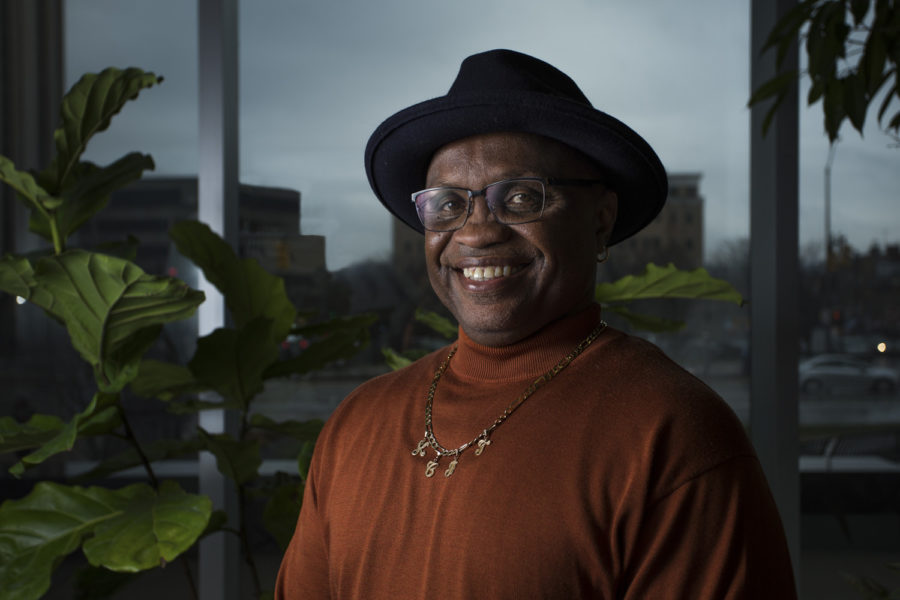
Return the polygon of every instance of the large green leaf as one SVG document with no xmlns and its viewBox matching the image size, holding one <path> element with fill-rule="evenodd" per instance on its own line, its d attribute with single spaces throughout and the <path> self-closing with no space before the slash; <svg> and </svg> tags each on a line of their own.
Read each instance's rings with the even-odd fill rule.
<svg viewBox="0 0 900 600">
<path fill-rule="evenodd" d="M 770 80 L 764 83 L 754 91 L 751 97 L 748 101 L 748 107 L 774 96 L 774 100 L 766 113 L 762 125 L 762 134 L 766 134 L 779 108 L 786 98 L 791 85 L 799 76 L 798 70 L 786 70 L 778 74 Z"/>
<path fill-rule="evenodd" d="M 82 538 L 92 530 L 96 520 L 101 519 L 107 511 L 104 501 L 112 492 L 97 487 L 87 492 L 79 488 L 71 489 L 51 482 L 39 482 L 28 496 L 21 500 L 7 501 L 0 505 L 0 586 L 4 600 L 32 600 L 41 597 L 49 587 L 53 567 L 59 559 L 73 552 L 80 546 Z"/>
<path fill-rule="evenodd" d="M 258 477 L 258 469 L 262 463 L 259 440 L 236 440 L 225 434 L 210 434 L 201 428 L 200 435 L 208 450 L 215 456 L 218 470 L 224 475 L 239 485 L 244 484 Z"/>
<path fill-rule="evenodd" d="M 426 311 L 419 308 L 415 313 L 415 319 L 424 324 L 443 337 L 449 340 L 457 337 L 458 333 L 458 325 L 449 319 L 431 311 Z"/>
<path fill-rule="evenodd" d="M 72 420 L 64 424 L 50 436 L 50 430 L 45 430 L 48 438 L 34 451 L 24 457 L 10 469 L 10 473 L 17 477 L 21 476 L 27 467 L 39 464 L 57 454 L 71 450 L 80 432 L 89 426 L 97 427 L 99 423 L 104 423 L 107 430 L 118 423 L 117 396 L 97 392 L 83 412 L 75 415 Z M 49 426 L 49 421 L 44 421 L 42 425 Z"/>
<path fill-rule="evenodd" d="M 76 550 L 87 536 L 94 535 L 83 547 L 91 564 L 119 571 L 136 571 L 151 568 L 172 560 L 191 546 L 203 530 L 209 518 L 212 505 L 208 498 L 184 493 L 175 483 L 165 481 L 158 494 L 146 484 L 137 484 L 116 490 L 97 487 L 83 488 L 40 481 L 26 498 L 7 501 L 0 505 L 0 586 L 4 600 L 29 600 L 38 598 L 48 589 L 52 570 L 61 558 Z"/>
<path fill-rule="evenodd" d="M 72 424 L 67 424 L 58 417 L 53 415 L 34 414 L 26 423 L 19 423 L 11 417 L 5 416 L 0 418 L 0 453 L 18 452 L 43 446 L 56 438 L 64 428 Z M 121 422 L 118 411 L 112 406 L 108 406 L 88 414 L 77 415 L 77 436 L 96 435 L 108 432 L 116 428 Z"/>
<path fill-rule="evenodd" d="M 73 183 L 62 195 L 62 204 L 51 212 L 61 239 L 67 238 L 107 204 L 110 193 L 140 178 L 145 170 L 151 170 L 155 167 L 151 156 L 135 152 L 126 155 L 106 167 L 100 167 L 88 162 L 77 163 L 74 173 Z M 30 223 L 30 230 L 46 239 L 52 239 L 49 221 L 41 214 L 33 211 Z"/>
<path fill-rule="evenodd" d="M 626 276 L 614 282 L 597 284 L 595 291 L 595 298 L 599 303 L 628 302 L 635 300 L 657 298 L 680 298 L 717 300 L 731 302 L 739 305 L 743 305 L 743 298 L 728 282 L 710 276 L 706 270 L 702 268 L 690 271 L 679 270 L 672 264 L 662 268 L 650 262 L 642 274 Z"/>
<path fill-rule="evenodd" d="M 57 320 L 61 320 L 62 316 L 54 298 L 44 287 L 38 286 L 34 278 L 34 270 L 31 262 L 28 258 L 9 255 L 0 258 L 0 290 L 16 296 L 19 296 L 41 307 Z"/>
<path fill-rule="evenodd" d="M 136 68 L 121 69 L 110 67 L 98 74 L 92 73 L 85 74 L 69 91 L 63 98 L 61 106 L 61 124 L 54 134 L 57 153 L 50 166 L 40 174 L 40 180 L 47 189 L 57 194 L 68 189 L 75 179 L 74 175 L 81 156 L 92 136 L 108 127 L 113 116 L 119 112 L 127 101 L 137 97 L 141 90 L 161 82 L 163 78 Z"/>
<path fill-rule="evenodd" d="M 203 532 L 209 519 L 212 507 L 210 499 L 204 496 L 189 494 L 172 481 L 162 482 L 158 494 L 147 485 L 137 484 L 125 489 L 134 491 L 127 495 L 127 502 L 113 515 L 99 522 L 94 531 L 94 535 L 84 543 L 83 552 L 93 566 L 101 566 L 114 571 L 134 572 L 162 566 L 172 561 L 193 545 Z"/>
<path fill-rule="evenodd" d="M 24 171 L 17 170 L 13 162 L 5 156 L 0 155 L 0 180 L 10 186 L 17 192 L 18 196 L 30 209 L 46 214 L 46 211 L 52 210 L 60 205 L 61 199 L 51 194 L 37 183 L 32 174 Z"/>
<path fill-rule="evenodd" d="M 8 416 L 0 417 L 0 453 L 16 452 L 37 447 L 42 445 L 54 437 L 64 427 L 64 423 L 59 417 L 51 415 L 35 414 L 25 423 L 19 423 L 13 418 Z"/>
<path fill-rule="evenodd" d="M 870 97 L 874 95 L 885 80 L 885 68 L 887 57 L 887 49 L 884 35 L 876 30 L 871 33 L 865 44 L 863 54 L 859 64 L 860 72 L 866 83 L 867 91 Z"/>
<path fill-rule="evenodd" d="M 140 396 L 168 401 L 179 395 L 195 393 L 208 390 L 210 386 L 199 381 L 187 367 L 150 359 L 146 359 L 140 362 L 138 373 L 130 385 L 132 391 Z"/>
<path fill-rule="evenodd" d="M 844 79 L 843 92 L 844 94 L 843 103 L 847 116 L 852 124 L 861 134 L 863 129 L 869 102 L 867 95 L 866 86 L 865 82 L 861 76 L 853 72 Z"/>
<path fill-rule="evenodd" d="M 180 252 L 201 268 L 207 280 L 221 290 L 237 328 L 242 327 L 254 320 L 264 316 L 272 321 L 271 334 L 274 343 L 280 343 L 288 333 L 296 317 L 296 310 L 286 294 L 283 279 L 266 272 L 254 259 L 238 259 L 231 247 L 206 225 L 195 221 L 179 222 L 171 228 L 170 235 Z"/>
<path fill-rule="evenodd" d="M 136 375 L 141 357 L 155 339 L 163 323 L 189 317 L 203 300 L 203 294 L 174 279 L 147 275 L 135 264 L 114 257 L 74 249 L 57 256 L 39 259 L 33 275 L 37 285 L 43 287 L 52 297 L 67 327 L 73 346 L 94 369 L 100 391 L 117 393 Z"/>
<path fill-rule="evenodd" d="M 225 399 L 247 406 L 254 396 L 263 390 L 263 373 L 278 357 L 278 346 L 271 340 L 271 320 L 259 318 L 238 329 L 218 329 L 198 340 L 196 352 L 189 363 L 189 368 L 197 380 L 217 392 Z"/>
<path fill-rule="evenodd" d="M 800 29 L 808 19 L 810 14 L 818 0 L 805 0 L 793 7 L 780 18 L 770 33 L 762 49 L 763 52 L 772 47 L 778 47 L 777 63 L 780 67 L 785 57 L 788 49 L 793 42 Z"/>
<path fill-rule="evenodd" d="M 298 517 L 302 500 L 303 484 L 296 481 L 285 481 L 268 491 L 268 500 L 263 510 L 262 516 L 264 527 L 275 540 L 282 551 L 286 550 L 291 540 Z"/>
<path fill-rule="evenodd" d="M 386 363 L 390 369 L 395 371 L 406 367 L 413 363 L 413 359 L 404 356 L 392 349 L 384 346 L 381 350 Z"/>
<path fill-rule="evenodd" d="M 275 362 L 264 374 L 266 379 L 310 372 L 321 368 L 335 361 L 350 358 L 367 346 L 370 340 L 369 328 L 378 318 L 370 313 L 349 317 L 337 318 L 324 323 L 293 330 L 303 335 L 317 338 L 300 355 L 287 360 Z"/>
</svg>

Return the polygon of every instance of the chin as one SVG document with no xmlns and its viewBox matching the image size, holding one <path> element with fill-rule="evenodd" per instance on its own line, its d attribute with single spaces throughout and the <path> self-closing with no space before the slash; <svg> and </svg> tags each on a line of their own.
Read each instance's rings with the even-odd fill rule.
<svg viewBox="0 0 900 600">
<path fill-rule="evenodd" d="M 512 321 L 510 313 L 506 312 L 491 319 L 463 320 L 457 319 L 468 337 L 480 344 L 490 346 L 497 346 L 511 344 L 525 338 L 541 328 L 544 324 L 534 320 L 520 321 Z"/>
</svg>

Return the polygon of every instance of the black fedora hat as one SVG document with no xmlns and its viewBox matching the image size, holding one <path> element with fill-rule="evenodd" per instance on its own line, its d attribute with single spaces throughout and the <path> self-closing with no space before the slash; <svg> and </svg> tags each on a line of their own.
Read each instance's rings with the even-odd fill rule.
<svg viewBox="0 0 900 600">
<path fill-rule="evenodd" d="M 377 197 L 394 215 L 419 232 L 424 231 L 409 195 L 424 187 L 427 169 L 434 153 L 447 143 L 478 134 L 497 132 L 525 132 L 552 138 L 580 151 L 592 159 L 605 171 L 608 182 L 618 195 L 618 215 L 609 243 L 614 244 L 634 234 L 650 222 L 664 206 L 668 188 L 666 172 L 657 155 L 644 139 L 619 120 L 594 108 L 572 79 L 551 65 L 533 57 L 509 50 L 493 50 L 467 57 L 462 63 L 456 79 L 447 94 L 406 108 L 385 120 L 370 137 L 364 154 L 368 180 Z"/>
</svg>

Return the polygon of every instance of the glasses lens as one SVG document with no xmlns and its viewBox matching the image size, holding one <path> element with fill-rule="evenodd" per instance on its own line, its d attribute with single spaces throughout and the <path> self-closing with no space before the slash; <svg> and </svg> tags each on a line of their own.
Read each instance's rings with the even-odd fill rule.
<svg viewBox="0 0 900 600">
<path fill-rule="evenodd" d="M 526 179 L 516 179 L 496 183 L 489 186 L 485 192 L 486 198 L 496 218 L 503 223 L 512 224 L 524 223 L 536 220 L 541 217 L 544 204 L 544 186 L 540 180 Z"/>
<path fill-rule="evenodd" d="M 460 227 L 465 220 L 468 209 L 468 190 L 457 188 L 436 188 L 421 192 L 415 196 L 415 203 L 419 217 L 426 229 L 433 231 L 447 231 Z"/>
</svg>

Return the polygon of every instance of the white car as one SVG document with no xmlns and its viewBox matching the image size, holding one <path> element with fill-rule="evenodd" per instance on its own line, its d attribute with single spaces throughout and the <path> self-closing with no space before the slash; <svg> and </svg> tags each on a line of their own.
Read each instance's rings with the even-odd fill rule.
<svg viewBox="0 0 900 600">
<path fill-rule="evenodd" d="M 869 364 L 862 360 L 847 356 L 826 354 L 813 357 L 800 362 L 798 371 L 800 388 L 805 393 L 835 392 L 890 393 L 896 390 L 900 381 L 897 371 L 884 367 Z"/>
</svg>

